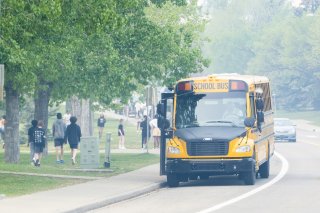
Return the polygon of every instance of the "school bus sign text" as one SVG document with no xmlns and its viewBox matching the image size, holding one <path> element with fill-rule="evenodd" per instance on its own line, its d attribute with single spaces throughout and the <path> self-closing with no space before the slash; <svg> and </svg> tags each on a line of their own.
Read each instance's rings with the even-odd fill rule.
<svg viewBox="0 0 320 213">
<path fill-rule="evenodd" d="M 193 88 L 194 92 L 228 92 L 229 90 L 229 81 L 216 82 L 212 81 L 202 82 L 204 81 L 194 81 Z"/>
</svg>

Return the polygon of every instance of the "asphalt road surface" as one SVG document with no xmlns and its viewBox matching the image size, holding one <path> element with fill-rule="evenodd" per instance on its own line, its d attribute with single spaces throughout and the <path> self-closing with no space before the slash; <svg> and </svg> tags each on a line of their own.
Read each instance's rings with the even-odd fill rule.
<svg viewBox="0 0 320 213">
<path fill-rule="evenodd" d="M 297 129 L 297 142 L 282 142 L 276 143 L 276 150 L 277 154 L 271 159 L 271 176 L 267 179 L 257 179 L 255 186 L 246 186 L 236 177 L 213 177 L 206 181 L 196 181 L 180 184 L 179 188 L 164 188 L 146 195 L 91 211 L 96 213 L 109 212 L 115 213 L 126 212 L 137 212 L 141 213 L 145 212 L 160 213 L 164 212 L 168 213 L 172 212 L 191 213 L 195 212 L 199 213 L 214 212 L 226 213 L 243 212 L 275 213 L 279 212 L 284 213 L 313 213 L 320 212 L 320 132 L 315 132 L 311 130 L 303 130 Z"/>
</svg>

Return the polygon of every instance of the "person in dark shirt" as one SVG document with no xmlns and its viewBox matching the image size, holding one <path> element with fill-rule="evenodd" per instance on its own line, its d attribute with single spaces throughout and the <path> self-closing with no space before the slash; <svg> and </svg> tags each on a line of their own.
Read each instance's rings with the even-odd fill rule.
<svg viewBox="0 0 320 213">
<path fill-rule="evenodd" d="M 104 127 L 106 122 L 106 119 L 105 119 L 103 114 L 102 113 L 98 119 L 97 123 L 99 130 L 99 138 L 101 139 L 103 132 Z"/>
<path fill-rule="evenodd" d="M 72 159 L 71 157 L 72 163 L 73 165 L 76 164 L 76 158 L 78 147 L 79 142 L 80 144 L 80 139 L 82 135 L 81 136 L 81 131 L 80 126 L 76 124 L 77 118 L 74 116 L 73 115 L 70 119 L 71 124 L 67 126 L 65 137 L 65 141 L 68 141 L 70 146 Z"/>
<path fill-rule="evenodd" d="M 119 149 L 125 149 L 125 133 L 123 123 L 123 119 L 120 119 L 118 127 L 119 144 Z"/>
<path fill-rule="evenodd" d="M 147 144 L 148 139 L 150 136 L 150 128 L 148 120 L 146 115 L 145 114 L 144 119 L 140 124 L 140 127 L 142 131 L 142 148 L 145 149 Z"/>
<path fill-rule="evenodd" d="M 46 138 L 45 133 L 46 135 L 44 128 L 43 129 L 44 124 L 43 121 L 40 120 L 38 123 L 38 127 L 34 129 L 34 135 L 33 133 L 34 141 L 34 165 L 38 167 L 40 167 L 40 163 L 44 147 L 45 147 Z"/>
<path fill-rule="evenodd" d="M 34 148 L 35 150 L 34 143 L 34 132 L 37 127 L 38 123 L 38 121 L 36 120 L 32 120 L 31 123 L 32 126 L 28 129 L 28 141 L 27 146 L 29 146 L 30 150 L 30 159 L 33 164 L 34 158 Z"/>
</svg>

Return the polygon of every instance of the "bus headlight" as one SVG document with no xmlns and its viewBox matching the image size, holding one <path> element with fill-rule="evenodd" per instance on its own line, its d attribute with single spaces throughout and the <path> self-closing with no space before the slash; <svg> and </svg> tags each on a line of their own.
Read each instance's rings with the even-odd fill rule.
<svg viewBox="0 0 320 213">
<path fill-rule="evenodd" d="M 250 146 L 248 145 L 244 146 L 241 146 L 236 149 L 236 152 L 241 153 L 246 152 L 250 152 Z"/>
<path fill-rule="evenodd" d="M 168 152 L 171 154 L 180 154 L 180 149 L 176 147 L 170 146 L 168 146 Z"/>
</svg>

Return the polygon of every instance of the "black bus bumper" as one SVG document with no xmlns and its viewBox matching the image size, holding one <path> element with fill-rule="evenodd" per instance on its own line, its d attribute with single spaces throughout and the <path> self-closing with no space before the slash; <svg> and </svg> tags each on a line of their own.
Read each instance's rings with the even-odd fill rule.
<svg viewBox="0 0 320 213">
<path fill-rule="evenodd" d="M 249 172 L 254 169 L 255 161 L 253 158 L 245 158 L 241 159 L 227 160 L 222 159 L 216 160 L 200 160 L 178 159 L 168 159 L 166 165 L 166 173 L 169 174 L 199 174 L 203 173 L 213 175 L 222 175 L 239 174 L 243 172 Z"/>
</svg>

